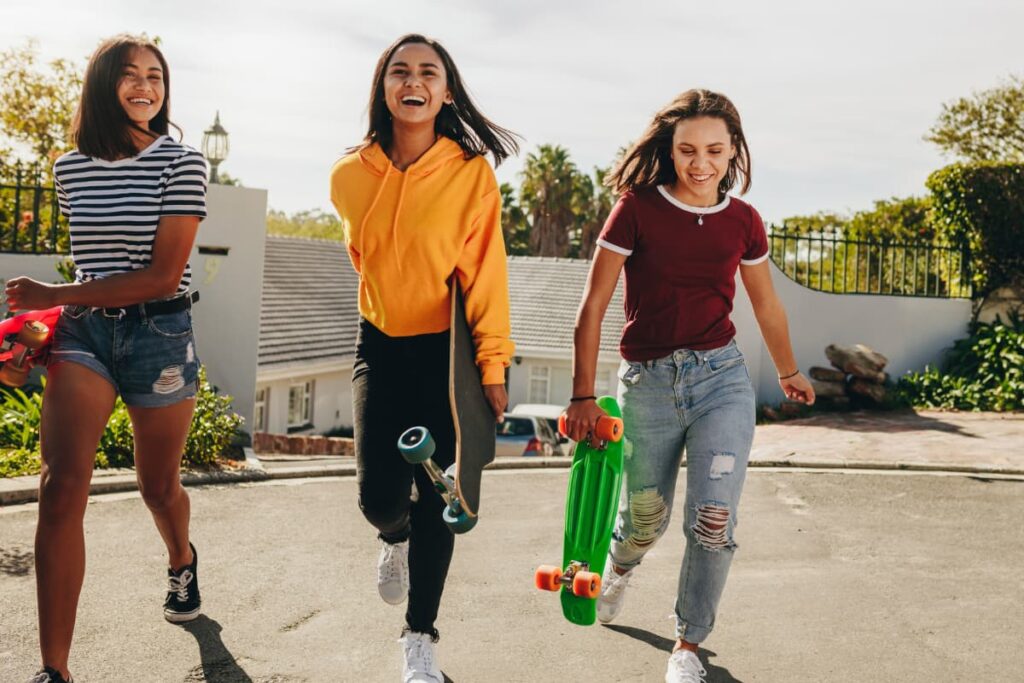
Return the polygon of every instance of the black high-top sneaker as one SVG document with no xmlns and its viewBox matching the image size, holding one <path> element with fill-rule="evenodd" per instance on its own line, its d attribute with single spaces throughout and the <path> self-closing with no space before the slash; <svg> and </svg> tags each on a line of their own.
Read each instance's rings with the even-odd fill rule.
<svg viewBox="0 0 1024 683">
<path fill-rule="evenodd" d="M 167 594 L 164 606 L 164 615 L 167 621 L 174 623 L 182 623 L 190 621 L 199 616 L 201 603 L 197 572 L 198 556 L 194 546 L 190 543 L 193 559 L 190 564 L 177 571 L 168 568 L 168 581 Z"/>
<path fill-rule="evenodd" d="M 33 677 L 29 679 L 28 683 L 73 683 L 73 679 L 66 679 L 56 670 L 48 666 L 36 673 Z"/>
</svg>

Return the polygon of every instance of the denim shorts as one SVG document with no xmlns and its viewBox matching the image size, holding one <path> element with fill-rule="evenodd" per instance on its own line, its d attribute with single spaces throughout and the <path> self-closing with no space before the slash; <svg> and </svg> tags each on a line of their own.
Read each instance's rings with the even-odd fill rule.
<svg viewBox="0 0 1024 683">
<path fill-rule="evenodd" d="M 190 310 L 148 316 L 138 307 L 133 307 L 130 313 L 111 315 L 103 310 L 80 306 L 65 306 L 56 326 L 50 352 L 50 363 L 73 362 L 89 368 L 107 380 L 116 390 L 127 405 L 142 407 L 165 407 L 196 396 L 198 384 L 199 360 L 196 353 Z"/>
</svg>

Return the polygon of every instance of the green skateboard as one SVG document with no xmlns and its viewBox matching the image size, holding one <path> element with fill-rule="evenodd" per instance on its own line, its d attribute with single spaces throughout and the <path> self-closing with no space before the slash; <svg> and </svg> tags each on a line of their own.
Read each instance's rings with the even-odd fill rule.
<svg viewBox="0 0 1024 683">
<path fill-rule="evenodd" d="M 592 625 L 596 618 L 596 599 L 600 593 L 601 581 L 617 513 L 623 470 L 623 427 L 620 408 L 613 397 L 603 396 L 596 402 L 608 415 L 597 423 L 596 435 L 602 442 L 596 449 L 586 440 L 580 441 L 575 447 L 568 485 L 563 546 L 563 570 L 558 566 L 544 565 L 538 568 L 535 575 L 535 584 L 540 590 L 561 591 L 561 602 L 564 615 L 570 622 L 581 625 Z M 564 415 L 559 421 L 560 431 L 564 431 Z"/>
</svg>

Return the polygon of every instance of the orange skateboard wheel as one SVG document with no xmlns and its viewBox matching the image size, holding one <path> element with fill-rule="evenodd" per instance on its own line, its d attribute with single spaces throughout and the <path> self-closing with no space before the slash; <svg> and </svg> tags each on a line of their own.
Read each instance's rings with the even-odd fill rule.
<svg viewBox="0 0 1024 683">
<path fill-rule="evenodd" d="M 568 436 L 566 425 L 566 413 L 561 413 L 558 418 L 558 429 L 559 433 L 563 436 Z"/>
<path fill-rule="evenodd" d="M 30 320 L 24 324 L 18 335 L 18 342 L 29 348 L 34 350 L 39 348 L 44 345 L 49 334 L 49 327 L 40 321 Z"/>
<path fill-rule="evenodd" d="M 19 387 L 25 384 L 28 378 L 30 367 L 20 368 L 10 361 L 0 366 L 0 382 L 10 387 Z"/>
<path fill-rule="evenodd" d="M 576 573 L 573 579 L 573 594 L 577 596 L 592 599 L 598 597 L 600 593 L 601 581 L 600 575 L 592 572 L 583 571 Z"/>
<path fill-rule="evenodd" d="M 622 438 L 623 430 L 623 421 L 619 418 L 606 416 L 599 419 L 596 425 L 595 434 L 598 438 L 604 441 L 617 442 Z"/>
<path fill-rule="evenodd" d="M 561 585 L 560 581 L 562 574 L 561 568 L 551 565 L 543 565 L 538 567 L 535 573 L 535 584 L 538 589 L 549 591 L 558 591 Z"/>
</svg>

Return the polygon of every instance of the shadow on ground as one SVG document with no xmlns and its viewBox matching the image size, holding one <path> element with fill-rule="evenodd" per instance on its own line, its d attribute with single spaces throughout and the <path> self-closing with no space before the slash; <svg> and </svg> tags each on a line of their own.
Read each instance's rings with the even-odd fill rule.
<svg viewBox="0 0 1024 683">
<path fill-rule="evenodd" d="M 665 653 L 671 653 L 675 644 L 675 640 L 658 635 L 644 629 L 627 626 L 610 624 L 603 627 L 646 643 Z M 717 653 L 701 646 L 699 657 L 707 672 L 706 683 L 743 683 L 735 678 L 726 668 L 717 666 L 710 662 L 711 658 L 717 657 Z"/>
<path fill-rule="evenodd" d="M 0 548 L 0 574 L 4 574 L 12 576 L 25 576 L 30 573 L 34 565 L 34 555 L 32 551 L 15 548 Z"/>
<path fill-rule="evenodd" d="M 896 433 L 906 432 L 935 431 L 953 434 L 970 438 L 980 438 L 978 435 L 965 430 L 962 426 L 950 423 L 937 418 L 921 415 L 910 409 L 889 411 L 864 411 L 821 413 L 802 418 L 776 423 L 785 426 L 815 426 L 855 432 Z"/>
<path fill-rule="evenodd" d="M 252 678 L 239 666 L 236 659 L 226 647 L 221 637 L 222 626 L 217 622 L 202 614 L 194 620 L 181 626 L 195 638 L 200 649 L 201 665 L 193 669 L 185 679 L 185 683 L 204 681 L 220 683 L 254 683 Z"/>
</svg>

